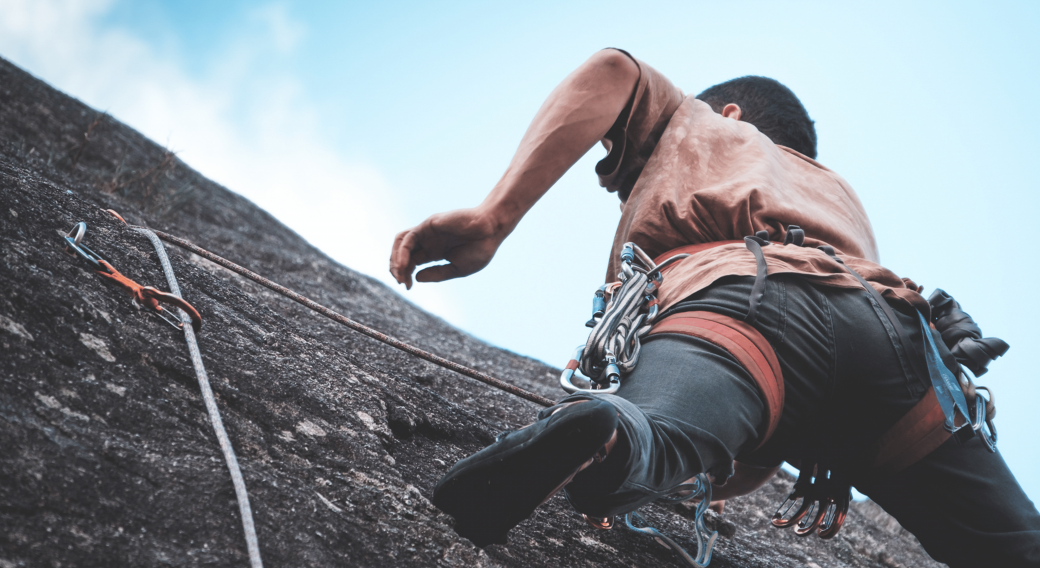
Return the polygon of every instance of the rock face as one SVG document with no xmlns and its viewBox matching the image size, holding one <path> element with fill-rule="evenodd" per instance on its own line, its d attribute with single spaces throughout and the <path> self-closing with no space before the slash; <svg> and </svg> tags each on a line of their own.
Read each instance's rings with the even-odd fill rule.
<svg viewBox="0 0 1040 568">
<path fill-rule="evenodd" d="M 101 210 L 115 208 L 133 223 L 154 227 L 188 239 L 381 331 L 544 395 L 557 398 L 556 369 L 478 341 L 408 303 L 386 287 L 329 259 L 250 202 L 207 180 L 144 137 L 0 60 L 0 537 L 0 566 L 247 566 L 246 549 L 231 481 L 207 417 L 182 334 L 148 313 L 62 251 L 62 235 L 80 220 L 89 225 L 85 242 L 131 279 L 166 289 L 152 245 Z M 489 443 L 497 432 L 527 423 L 536 406 L 431 365 L 352 332 L 204 260 L 168 246 L 185 297 L 205 316 L 199 342 L 227 430 L 238 455 L 252 503 L 262 555 L 267 566 L 679 566 L 679 558 L 651 539 L 619 530 L 601 532 L 588 527 L 558 496 L 510 534 L 510 544 L 479 550 L 453 532 L 451 520 L 428 502 L 433 484 L 453 462 Z M 718 539 L 713 567 L 856 567 L 935 566 L 912 537 L 871 503 L 856 504 L 841 534 L 830 543 L 769 528 L 768 517 L 793 484 L 783 474 L 757 494 L 730 501 L 724 516 L 711 520 L 730 537 Z M 684 544 L 695 547 L 685 510 L 654 506 L 644 516 Z"/>
</svg>

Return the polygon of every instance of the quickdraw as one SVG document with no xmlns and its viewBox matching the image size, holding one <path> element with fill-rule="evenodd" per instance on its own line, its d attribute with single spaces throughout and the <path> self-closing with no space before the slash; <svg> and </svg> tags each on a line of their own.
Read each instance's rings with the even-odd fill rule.
<svg viewBox="0 0 1040 568">
<path fill-rule="evenodd" d="M 164 247 L 158 237 L 146 228 L 134 227 L 135 231 L 147 237 L 153 245 L 172 293 L 160 292 L 154 288 L 142 286 L 118 272 L 106 260 L 82 243 L 88 227 L 81 221 L 65 237 L 67 254 L 78 256 L 100 275 L 119 285 L 136 300 L 152 310 L 163 319 L 184 333 L 190 356 L 206 408 L 230 473 L 238 504 L 251 568 L 263 568 L 249 497 L 234 450 L 223 424 L 209 381 L 195 335 L 201 325 L 201 316 L 192 306 L 180 298 L 180 289 Z M 180 312 L 163 309 L 159 302 L 179 308 Z M 125 220 L 115 211 L 107 211 L 126 225 Z M 192 326 L 183 326 L 185 321 L 190 321 Z"/>
<path fill-rule="evenodd" d="M 116 284 L 141 305 L 145 307 L 175 328 L 181 329 L 183 325 L 178 316 L 164 309 L 162 304 L 178 308 L 188 314 L 195 332 L 201 328 L 202 318 L 198 311 L 186 301 L 175 295 L 161 291 L 151 286 L 143 286 L 119 272 L 105 259 L 82 242 L 87 230 L 86 222 L 78 222 L 65 238 L 67 255 L 77 256 L 99 275 Z"/>
<path fill-rule="evenodd" d="M 838 533 L 847 515 L 851 500 L 851 485 L 840 481 L 833 476 L 833 472 L 816 464 L 803 465 L 792 492 L 780 506 L 771 518 L 772 525 L 779 528 L 784 528 L 796 525 L 795 533 L 800 536 L 806 536 L 815 533 L 824 539 L 832 538 Z"/>
</svg>

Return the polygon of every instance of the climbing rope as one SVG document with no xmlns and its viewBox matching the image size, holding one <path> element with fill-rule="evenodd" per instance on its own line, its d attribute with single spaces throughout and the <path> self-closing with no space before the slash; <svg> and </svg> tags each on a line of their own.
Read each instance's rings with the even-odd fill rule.
<svg viewBox="0 0 1040 568">
<path fill-rule="evenodd" d="M 223 424 L 208 378 L 194 332 L 193 325 L 182 325 L 183 330 L 208 414 L 232 478 L 244 530 L 251 568 L 263 568 L 254 522 L 247 489 L 234 451 Z M 171 264 L 162 243 L 150 229 L 134 227 L 135 231 L 147 237 L 152 244 L 159 258 L 171 292 L 175 296 L 180 297 L 181 293 Z M 184 324 L 192 323 L 191 315 L 181 311 L 181 319 Z"/>
<path fill-rule="evenodd" d="M 677 553 L 688 565 L 697 568 L 706 568 L 710 563 L 714 544 L 718 536 L 718 531 L 709 531 L 704 522 L 704 516 L 710 504 L 711 498 L 711 483 L 706 474 L 701 473 L 690 481 L 676 488 L 674 492 L 681 493 L 689 490 L 688 494 L 678 497 L 664 497 L 657 501 L 674 504 L 694 499 L 700 499 L 695 509 L 694 521 L 697 550 L 696 556 L 692 556 L 675 540 L 651 526 L 635 511 L 629 513 L 624 516 L 624 525 L 628 530 L 654 537 Z M 644 526 L 636 526 L 635 521 Z"/>
<path fill-rule="evenodd" d="M 145 287 L 118 272 L 109 262 L 81 242 L 86 233 L 86 223 L 79 222 L 66 237 L 66 252 L 78 256 L 101 276 L 116 284 L 136 300 L 175 327 L 183 331 L 208 414 L 232 478 L 244 530 L 251 568 L 263 568 L 249 498 L 237 459 L 223 424 L 207 375 L 195 335 L 201 326 L 201 316 L 197 310 L 181 298 L 179 286 L 163 245 L 153 232 L 145 228 L 133 227 L 135 231 L 147 237 L 155 249 L 170 289 L 170 293 L 164 293 L 152 287 Z M 177 322 L 169 317 L 170 310 L 164 310 L 159 301 L 177 308 Z M 126 223 L 116 212 L 108 211 L 120 220 Z"/>
<path fill-rule="evenodd" d="M 483 373 L 418 348 L 352 320 L 330 309 L 243 267 L 185 240 L 159 231 L 154 231 L 158 238 L 169 243 L 185 249 L 247 278 L 337 322 L 381 342 L 430 362 L 542 406 L 547 407 L 554 406 L 555 402 L 547 398 L 525 390 Z M 131 226 L 136 229 L 142 228 Z"/>
</svg>

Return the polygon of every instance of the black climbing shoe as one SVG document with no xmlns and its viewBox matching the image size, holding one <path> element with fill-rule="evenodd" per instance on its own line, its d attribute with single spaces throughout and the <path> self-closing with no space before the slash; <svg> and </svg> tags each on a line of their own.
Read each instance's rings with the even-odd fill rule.
<svg viewBox="0 0 1040 568">
<path fill-rule="evenodd" d="M 607 444 L 617 428 L 617 412 L 611 404 L 596 399 L 567 406 L 549 417 L 520 430 L 507 433 L 490 446 L 455 464 L 434 489 L 433 504 L 456 519 L 455 531 L 481 548 L 490 544 L 505 544 L 507 532 L 530 515 L 546 498 Z"/>
</svg>

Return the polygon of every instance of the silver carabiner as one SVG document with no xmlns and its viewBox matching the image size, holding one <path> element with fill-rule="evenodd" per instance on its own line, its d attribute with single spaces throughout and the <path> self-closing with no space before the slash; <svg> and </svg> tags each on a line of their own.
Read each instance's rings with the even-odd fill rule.
<svg viewBox="0 0 1040 568">
<path fill-rule="evenodd" d="M 987 405 L 992 399 L 993 395 L 991 390 L 987 387 L 983 386 L 976 386 L 976 413 L 984 416 L 984 420 L 979 420 L 980 423 L 977 429 L 988 451 L 992 452 L 996 452 L 997 440 L 997 431 L 993 422 L 993 417 L 989 415 L 986 409 Z M 985 400 L 978 392 L 980 390 L 985 390 L 990 398 Z"/>
<path fill-rule="evenodd" d="M 82 241 L 87 230 L 87 225 L 83 222 L 78 222 L 67 234 L 65 238 L 66 244 L 64 249 L 65 253 L 71 256 L 77 256 L 89 265 L 94 271 L 102 271 L 106 269 L 98 262 L 105 259 L 83 244 Z"/>
<path fill-rule="evenodd" d="M 74 244 L 78 246 L 81 242 L 86 232 L 87 227 L 85 222 L 78 222 L 70 232 L 65 236 L 73 239 Z"/>
<path fill-rule="evenodd" d="M 616 363 L 612 362 L 608 363 L 607 373 L 609 382 L 607 387 L 599 389 L 595 388 L 595 383 L 589 379 L 585 378 L 594 384 L 593 388 L 587 388 L 574 384 L 572 380 L 580 364 L 585 346 L 584 344 L 577 347 L 575 354 L 565 367 L 560 379 L 560 386 L 569 394 L 612 394 L 616 393 L 620 386 L 620 375 Z"/>
</svg>

